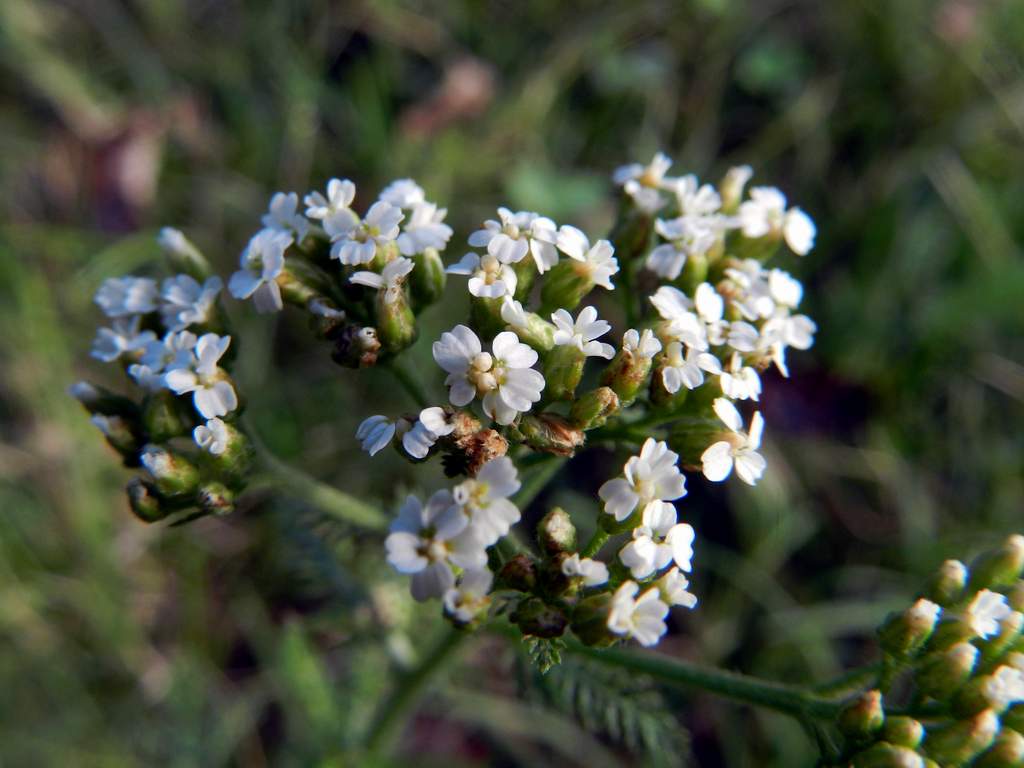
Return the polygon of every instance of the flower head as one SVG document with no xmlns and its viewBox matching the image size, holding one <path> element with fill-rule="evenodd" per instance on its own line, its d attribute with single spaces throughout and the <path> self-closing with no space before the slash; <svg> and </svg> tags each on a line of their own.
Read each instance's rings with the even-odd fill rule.
<svg viewBox="0 0 1024 768">
<path fill-rule="evenodd" d="M 644 579 L 673 562 L 682 570 L 689 571 L 693 552 L 692 545 L 695 534 L 691 525 L 678 523 L 674 506 L 667 502 L 657 501 L 649 504 L 644 508 L 641 524 L 633 530 L 633 539 L 619 552 L 619 558 L 630 570 L 634 579 Z"/>
<path fill-rule="evenodd" d="M 429 407 L 422 410 L 410 429 L 402 435 L 402 445 L 407 454 L 416 459 L 422 459 L 426 457 L 430 450 L 440 437 L 450 434 L 455 428 L 454 424 L 450 421 L 444 409 L 439 407 Z"/>
<path fill-rule="evenodd" d="M 340 233 L 335 237 L 331 250 L 331 258 L 337 259 L 344 265 L 357 265 L 368 264 L 374 259 L 378 248 L 395 241 L 399 234 L 399 225 L 404 217 L 401 209 L 381 200 L 373 204 L 360 224 L 349 230 Z"/>
<path fill-rule="evenodd" d="M 299 201 L 298 195 L 293 192 L 288 193 L 278 192 L 271 197 L 267 214 L 263 215 L 261 222 L 265 228 L 283 232 L 294 236 L 296 242 L 302 242 L 309 230 L 309 223 L 303 215 L 298 211 Z"/>
<path fill-rule="evenodd" d="M 193 351 L 187 360 L 177 360 L 172 363 L 175 367 L 165 372 L 164 379 L 166 386 L 178 395 L 192 393 L 195 408 L 206 419 L 223 416 L 237 408 L 238 402 L 234 388 L 224 372 L 218 366 L 218 362 L 229 346 L 232 337 L 208 333 L 199 338 Z"/>
<path fill-rule="evenodd" d="M 553 221 L 536 213 L 523 211 L 514 213 L 507 208 L 499 207 L 498 212 L 500 221 L 490 220 L 485 221 L 483 227 L 470 235 L 469 244 L 474 247 L 487 247 L 487 252 L 505 264 L 518 263 L 529 253 L 534 260 L 538 272 L 542 274 L 558 262 L 558 254 L 555 245 L 557 227 Z"/>
<path fill-rule="evenodd" d="M 966 610 L 966 619 L 974 633 L 981 638 L 987 638 L 995 634 L 999 631 L 1000 622 L 1012 613 L 1012 609 L 1008 604 L 1004 595 L 984 589 L 979 591 Z"/>
<path fill-rule="evenodd" d="M 645 267 L 664 279 L 673 280 L 678 278 L 689 256 L 705 254 L 716 241 L 716 232 L 706 221 L 698 217 L 680 217 L 669 221 L 658 219 L 655 224 L 656 232 L 668 242 L 656 246 L 646 258 Z"/>
<path fill-rule="evenodd" d="M 514 464 L 506 455 L 491 460 L 482 467 L 475 477 L 465 480 L 453 489 L 452 494 L 455 503 L 467 517 L 476 536 L 485 546 L 490 546 L 507 534 L 512 525 L 520 520 L 520 512 L 510 499 L 521 487 Z"/>
<path fill-rule="evenodd" d="M 448 267 L 446 273 L 469 276 L 468 288 L 471 295 L 482 298 L 497 298 L 514 294 L 517 284 L 517 276 L 515 270 L 507 264 L 500 262 L 496 256 L 486 252 L 482 257 L 475 253 L 467 252 L 460 261 Z"/>
<path fill-rule="evenodd" d="M 623 334 L 622 348 L 630 353 L 634 358 L 643 359 L 652 359 L 662 348 L 662 344 L 650 329 L 644 329 L 642 333 L 634 329 L 629 329 Z"/>
<path fill-rule="evenodd" d="M 558 232 L 556 244 L 558 249 L 580 264 L 576 264 L 577 271 L 586 274 L 594 285 L 598 285 L 608 290 L 615 289 L 610 278 L 619 271 L 618 261 L 614 256 L 614 248 L 608 240 L 599 240 L 592 246 L 584 233 L 577 228 L 569 225 L 563 225 Z"/>
<path fill-rule="evenodd" d="M 362 421 L 356 431 L 356 437 L 361 443 L 361 448 L 371 456 L 375 455 L 390 443 L 396 433 L 396 424 L 383 415 L 373 415 Z"/>
<path fill-rule="evenodd" d="M 104 362 L 112 362 L 124 356 L 131 358 L 137 358 L 142 350 L 152 343 L 156 341 L 156 335 L 151 331 L 140 331 L 141 316 L 128 317 L 122 316 L 113 318 L 111 326 L 98 329 L 91 351 L 93 357 Z"/>
<path fill-rule="evenodd" d="M 217 297 L 223 287 L 222 279 L 217 276 L 209 277 L 202 285 L 188 274 L 181 274 L 164 280 L 161 287 L 161 303 L 159 309 L 163 324 L 169 331 L 179 331 L 191 325 L 205 323 L 210 319 Z"/>
<path fill-rule="evenodd" d="M 328 183 L 326 197 L 318 191 L 311 192 L 305 196 L 306 214 L 309 218 L 320 220 L 325 231 L 329 237 L 336 238 L 352 230 L 358 225 L 359 218 L 350 208 L 355 196 L 356 190 L 354 183 L 347 179 L 332 178 Z"/>
<path fill-rule="evenodd" d="M 706 478 L 714 482 L 723 481 L 732 471 L 734 466 L 741 481 L 754 486 L 763 473 L 767 462 L 757 450 L 760 446 L 764 423 L 760 412 L 755 412 L 751 422 L 749 434 L 744 432 L 742 418 L 734 405 L 726 398 L 717 398 L 713 404 L 714 411 L 732 433 L 716 442 L 706 449 L 702 455 L 702 471 Z"/>
<path fill-rule="evenodd" d="M 396 180 L 387 185 L 380 194 L 380 199 L 396 207 L 408 210 L 414 208 L 425 201 L 425 193 L 422 187 L 414 180 L 410 178 Z"/>
<path fill-rule="evenodd" d="M 756 238 L 775 233 L 782 235 L 793 252 L 799 255 L 806 255 L 813 247 L 817 229 L 810 217 L 799 208 L 786 209 L 787 203 L 785 195 L 778 189 L 771 187 L 752 187 L 750 191 L 750 199 L 741 204 L 739 210 L 739 219 L 744 235 L 751 238 Z"/>
<path fill-rule="evenodd" d="M 157 282 L 153 279 L 130 276 L 117 278 L 108 278 L 101 284 L 94 297 L 95 302 L 107 316 L 113 318 L 148 313 L 156 310 L 158 298 Z"/>
<path fill-rule="evenodd" d="M 610 331 L 611 326 L 607 321 L 598 319 L 596 307 L 588 306 L 581 310 L 575 321 L 567 310 L 559 308 L 550 316 L 556 328 L 553 339 L 555 346 L 574 346 L 586 356 L 595 356 L 610 359 L 615 355 L 615 349 L 609 344 L 594 340 Z"/>
<path fill-rule="evenodd" d="M 667 392 L 674 394 L 684 387 L 690 390 L 697 388 L 704 382 L 704 373 L 720 374 L 722 369 L 718 358 L 707 352 L 703 352 L 695 347 L 688 347 L 683 356 L 683 346 L 678 340 L 667 344 L 662 371 L 662 382 Z"/>
<path fill-rule="evenodd" d="M 667 630 L 665 620 L 670 608 L 661 601 L 659 588 L 651 587 L 637 598 L 640 587 L 633 581 L 626 581 L 614 593 L 607 621 L 607 628 L 613 633 L 636 639 L 641 645 L 648 646 L 655 645 Z"/>
<path fill-rule="evenodd" d="M 397 241 L 400 252 L 407 257 L 424 251 L 428 248 L 444 249 L 453 233 L 452 227 L 443 223 L 447 213 L 446 209 L 439 209 L 436 204 L 428 202 L 419 202 L 412 209 L 411 214 L 405 222 Z"/>
<path fill-rule="evenodd" d="M 493 582 L 493 573 L 485 567 L 465 571 L 460 578 L 457 585 L 445 591 L 443 598 L 445 610 L 449 616 L 464 624 L 470 622 L 484 611 L 491 601 L 488 595 Z"/>
<path fill-rule="evenodd" d="M 602 562 L 588 558 L 581 558 L 579 553 L 574 553 L 562 560 L 561 570 L 564 575 L 572 579 L 580 579 L 585 587 L 597 586 L 606 583 L 609 577 L 608 567 Z"/>
<path fill-rule="evenodd" d="M 193 437 L 195 442 L 199 447 L 213 455 L 217 456 L 221 455 L 226 451 L 229 439 L 229 434 L 226 424 L 219 418 L 212 418 L 202 425 L 198 425 L 193 431 Z"/>
<path fill-rule="evenodd" d="M 750 399 L 758 401 L 761 391 L 761 383 L 759 375 L 755 369 L 744 364 L 740 354 L 735 351 L 729 361 L 728 366 L 723 370 L 719 368 L 719 380 L 723 394 L 728 398 L 736 400 Z"/>
<path fill-rule="evenodd" d="M 613 179 L 616 185 L 622 186 L 624 191 L 633 201 L 637 208 L 646 213 L 653 213 L 664 205 L 660 192 L 672 183 L 664 177 L 673 163 L 663 152 L 658 152 L 647 166 L 636 163 L 620 166 L 614 170 Z"/>
<path fill-rule="evenodd" d="M 275 279 L 283 272 L 286 249 L 293 244 L 293 237 L 287 233 L 271 229 L 264 229 L 257 233 L 249 242 L 241 256 L 240 263 L 241 269 L 231 276 L 228 286 L 229 291 L 235 298 L 242 299 L 252 298 L 257 311 L 261 313 L 280 311 L 283 307 L 280 289 Z"/>
<path fill-rule="evenodd" d="M 406 277 L 413 271 L 415 265 L 412 260 L 404 257 L 399 257 L 386 264 L 380 273 L 369 271 L 358 271 L 350 276 L 349 282 L 372 288 L 378 291 L 384 290 L 393 292 L 401 289 Z"/>
<path fill-rule="evenodd" d="M 688 591 L 689 581 L 679 568 L 673 567 L 664 574 L 657 582 L 661 600 L 669 606 L 680 606 L 692 609 L 697 605 L 697 597 Z"/>
<path fill-rule="evenodd" d="M 604 511 L 620 522 L 626 520 L 638 506 L 643 510 L 653 503 L 678 499 L 686 494 L 685 479 L 677 467 L 678 455 L 670 450 L 665 442 L 649 438 L 644 443 L 638 456 L 630 457 L 623 469 L 624 477 L 615 478 L 604 483 L 599 490 L 599 496 L 604 502 Z"/>
</svg>

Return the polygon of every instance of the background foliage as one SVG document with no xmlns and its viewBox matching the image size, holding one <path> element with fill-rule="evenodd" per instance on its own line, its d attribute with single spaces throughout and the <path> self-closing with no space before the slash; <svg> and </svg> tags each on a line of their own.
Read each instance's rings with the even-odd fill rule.
<svg viewBox="0 0 1024 768">
<path fill-rule="evenodd" d="M 871 656 L 870 629 L 944 557 L 967 555 L 1020 527 L 1024 380 L 1024 75 L 1024 17 L 1013 0 L 789 1 L 431 3 L 203 2 L 194 0 L 6 0 L 0 4 L 0 221 L 0 761 L 12 765 L 338 764 L 366 728 L 400 668 L 426 646 L 438 620 L 409 609 L 402 582 L 384 576 L 377 541 L 361 541 L 318 511 L 256 492 L 240 515 L 174 530 L 143 526 L 130 517 L 120 491 L 126 477 L 65 388 L 77 378 L 103 374 L 86 356 L 98 314 L 89 302 L 103 276 L 154 267 L 153 234 L 162 224 L 180 224 L 227 273 L 273 190 L 319 187 L 331 174 L 355 179 L 365 200 L 392 177 L 412 175 L 449 208 L 457 242 L 499 203 L 536 210 L 600 233 L 612 220 L 606 176 L 615 165 L 666 149 L 682 168 L 715 179 L 730 163 L 749 162 L 819 221 L 819 245 L 792 270 L 807 279 L 806 306 L 822 330 L 812 353 L 794 356 L 794 379 L 766 381 L 770 472 L 755 492 L 694 482 L 682 509 L 701 535 L 694 565 L 701 608 L 678 623 L 661 650 L 782 680 L 821 680 Z M 482 638 L 425 701 L 402 744 L 424 765 L 620 765 L 648 750 L 669 764 L 784 766 L 812 763 L 814 743 L 790 720 L 585 671 L 569 662 L 542 679 L 504 640 Z M 234 305 L 244 330 L 239 379 L 260 434 L 277 452 L 330 482 L 388 505 L 423 478 L 397 457 L 379 457 L 371 473 L 351 436 L 358 421 L 392 396 L 386 372 L 338 370 L 292 318 L 260 319 Z M 596 482 L 615 466 L 615 457 L 592 451 L 562 471 L 531 513 L 556 500 L 586 520 Z M 463 307 L 429 313 L 422 336 L 432 339 Z M 430 360 L 425 340 L 411 353 Z"/>
</svg>

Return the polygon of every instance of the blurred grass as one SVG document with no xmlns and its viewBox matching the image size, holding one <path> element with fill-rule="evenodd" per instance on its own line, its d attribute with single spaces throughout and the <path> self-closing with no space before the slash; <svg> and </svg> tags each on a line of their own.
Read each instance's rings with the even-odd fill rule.
<svg viewBox="0 0 1024 768">
<path fill-rule="evenodd" d="M 821 331 L 814 351 L 793 357 L 794 379 L 766 382 L 770 472 L 755 492 L 693 484 L 684 508 L 702 535 L 695 563 L 701 610 L 680 619 L 667 650 L 793 682 L 823 679 L 870 655 L 869 629 L 942 558 L 966 555 L 1019 527 L 1022 493 L 1024 347 L 1024 19 L 1012 1 L 807 2 L 569 3 L 201 3 L 182 0 L 8 0 L 0 5 L 0 153 L 0 510 L 0 761 L 10 765 L 338 764 L 363 732 L 397 662 L 414 656 L 434 613 L 409 613 L 397 579 L 364 592 L 358 575 L 380 573 L 376 540 L 360 541 L 310 510 L 257 495 L 240 516 L 181 529 L 147 529 L 130 519 L 119 491 L 126 478 L 64 388 L 77 377 L 106 375 L 86 357 L 97 315 L 88 302 L 108 274 L 157 269 L 152 235 L 161 224 L 179 224 L 228 272 L 272 190 L 320 186 L 332 174 L 356 179 L 362 204 L 389 178 L 414 175 L 444 205 L 460 239 L 499 203 L 532 208 L 599 232 L 611 222 L 605 178 L 613 166 L 666 147 L 682 168 L 714 179 L 731 162 L 749 162 L 819 221 L 819 246 L 792 270 L 808 278 L 805 302 Z M 275 323 L 232 306 L 244 343 L 238 371 L 261 435 L 278 453 L 350 492 L 391 504 L 400 489 L 434 482 L 395 457 L 380 457 L 370 473 L 350 437 L 361 413 L 373 412 L 393 384 L 384 370 L 350 375 L 332 367 L 291 317 Z M 547 739 L 562 742 L 576 728 L 568 718 L 537 723 L 515 690 L 513 657 L 485 640 L 406 741 L 425 764 L 538 764 Z M 672 698 L 700 765 L 807 765 L 815 749 L 797 724 L 716 701 Z M 617 458 L 597 451 L 568 466 L 543 498 L 586 516 L 596 477 L 614 469 Z M 413 358 L 429 361 L 428 344 L 459 310 L 428 314 Z M 627 758 L 606 738 L 588 747 L 591 763 Z"/>
</svg>

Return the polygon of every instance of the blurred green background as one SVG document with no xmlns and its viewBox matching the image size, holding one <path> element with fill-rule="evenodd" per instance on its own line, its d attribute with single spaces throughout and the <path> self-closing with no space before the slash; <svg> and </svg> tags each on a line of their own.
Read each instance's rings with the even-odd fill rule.
<svg viewBox="0 0 1024 768">
<path fill-rule="evenodd" d="M 402 581 L 385 572 L 378 539 L 361 539 L 313 508 L 257 492 L 237 515 L 181 528 L 145 527 L 130 516 L 120 490 L 128 477 L 65 389 L 80 377 L 112 381 L 87 355 L 99 314 L 90 298 L 104 276 L 160 270 L 153 236 L 160 225 L 180 225 L 228 274 L 273 190 L 318 188 L 334 174 L 356 180 L 364 206 L 390 178 L 413 175 L 448 211 L 456 235 L 447 258 L 460 257 L 465 235 L 499 204 L 536 210 L 600 235 L 615 213 L 607 176 L 616 165 L 665 149 L 683 170 L 714 181 L 730 164 L 749 163 L 819 222 L 818 246 L 806 259 L 784 265 L 806 280 L 805 308 L 821 329 L 813 351 L 792 356 L 793 379 L 766 381 L 769 472 L 755 491 L 693 480 L 682 510 L 699 532 L 694 581 L 702 606 L 677 622 L 660 650 L 781 680 L 820 681 L 872 656 L 871 630 L 941 559 L 967 556 L 1021 527 L 1024 411 L 1024 14 L 1015 0 L 579 2 L 201 2 L 197 0 L 4 0 L 0 5 L 0 511 L 0 765 L 344 765 L 400 669 L 441 625 L 435 610 L 410 611 Z M 811 765 L 815 744 L 794 722 L 705 697 L 666 693 L 569 662 L 543 679 L 504 641 L 480 638 L 431 692 L 406 732 L 400 764 L 435 765 Z M 340 370 L 289 313 L 268 321 L 233 303 L 242 335 L 238 377 L 261 435 L 281 456 L 331 483 L 391 507 L 401 488 L 429 487 L 437 478 L 384 454 L 371 467 L 351 436 L 358 421 L 400 398 L 385 373 Z M 593 513 L 594 476 L 615 472 L 616 458 L 591 451 L 562 472 L 531 514 L 556 499 L 584 519 Z M 455 303 L 428 313 L 415 355 L 429 362 L 428 341 L 460 314 Z"/>
</svg>

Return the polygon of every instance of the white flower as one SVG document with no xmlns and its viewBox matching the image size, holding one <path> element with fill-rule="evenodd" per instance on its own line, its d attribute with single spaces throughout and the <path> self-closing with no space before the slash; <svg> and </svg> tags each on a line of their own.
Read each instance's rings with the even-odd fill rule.
<svg viewBox="0 0 1024 768">
<path fill-rule="evenodd" d="M 619 553 L 619 558 L 630 570 L 633 577 L 641 580 L 662 569 L 674 561 L 676 566 L 686 571 L 690 571 L 693 552 L 694 529 L 689 525 L 678 523 L 675 507 L 667 502 L 653 502 L 645 507 L 642 518 L 642 523 L 633 530 L 633 538 Z"/>
<path fill-rule="evenodd" d="M 202 324 L 209 320 L 218 295 L 223 286 L 221 278 L 217 276 L 210 277 L 202 285 L 186 273 L 164 280 L 161 287 L 161 296 L 162 302 L 159 309 L 164 326 L 171 331 L 179 331 L 193 324 Z"/>
<path fill-rule="evenodd" d="M 521 487 L 515 466 L 506 455 L 487 461 L 474 478 L 469 478 L 455 487 L 452 492 L 455 503 L 468 519 L 476 537 L 485 547 L 493 544 L 508 533 L 509 529 L 520 520 L 520 511 L 509 499 Z"/>
<path fill-rule="evenodd" d="M 380 193 L 379 199 L 399 208 L 406 209 L 413 209 L 419 204 L 425 202 L 425 193 L 421 186 L 410 177 L 393 181 Z"/>
<path fill-rule="evenodd" d="M 615 289 L 610 278 L 619 271 L 618 261 L 614 256 L 614 248 L 608 240 L 598 240 L 592 247 L 587 237 L 581 230 L 569 225 L 563 225 L 558 232 L 556 244 L 558 249 L 580 264 L 576 265 L 577 272 L 587 275 L 594 284 L 609 290 Z"/>
<path fill-rule="evenodd" d="M 399 572 L 412 575 L 411 590 L 414 599 L 422 601 L 432 597 L 441 597 L 456 584 L 451 564 L 467 569 L 480 569 L 486 566 L 487 559 L 485 549 L 469 529 L 467 517 L 453 503 L 451 494 L 446 490 L 438 490 L 429 500 L 425 507 L 416 496 L 409 496 L 390 528 L 391 532 L 385 542 L 388 562 Z"/>
<path fill-rule="evenodd" d="M 450 434 L 456 428 L 448 419 L 444 409 L 439 407 L 430 407 L 422 410 L 417 420 L 412 426 L 402 437 L 402 444 L 405 451 L 414 458 L 421 459 L 426 457 L 430 449 L 440 437 Z"/>
<path fill-rule="evenodd" d="M 669 393 L 674 394 L 684 386 L 690 390 L 697 388 L 704 382 L 704 372 L 715 374 L 720 374 L 722 369 L 719 360 L 713 355 L 707 352 L 703 352 L 694 347 L 688 347 L 684 358 L 683 354 L 683 345 L 676 340 L 667 344 L 662 371 L 662 382 L 665 388 Z"/>
<path fill-rule="evenodd" d="M 503 300 L 500 312 L 502 319 L 509 325 L 516 329 L 523 330 L 527 330 L 529 323 L 529 318 L 528 314 L 521 303 L 515 300 L 510 296 L 506 295 Z"/>
<path fill-rule="evenodd" d="M 443 222 L 447 213 L 447 209 L 439 209 L 435 203 L 421 202 L 413 206 L 411 214 L 404 224 L 403 229 L 397 240 L 400 252 L 404 255 L 409 256 L 424 252 L 427 248 L 444 249 L 453 233 L 452 228 Z"/>
<path fill-rule="evenodd" d="M 736 351 L 746 353 L 756 351 L 761 343 L 760 333 L 756 327 L 743 321 L 735 321 L 729 324 L 726 343 Z"/>
<path fill-rule="evenodd" d="M 153 340 L 147 344 L 139 362 L 154 372 L 160 372 L 176 368 L 187 367 L 192 357 L 192 353 L 198 341 L 196 335 L 188 331 L 168 332 L 161 340 Z"/>
<path fill-rule="evenodd" d="M 156 340 L 156 334 L 151 331 L 140 331 L 141 316 L 127 317 L 115 317 L 110 326 L 98 329 L 91 351 L 91 356 L 104 362 L 112 362 L 120 358 L 124 355 L 135 358 L 149 344 Z"/>
<path fill-rule="evenodd" d="M 157 283 L 154 279 L 125 276 L 118 278 L 108 278 L 101 284 L 94 297 L 94 301 L 109 318 L 121 317 L 138 314 L 145 314 L 156 310 L 158 297 Z"/>
<path fill-rule="evenodd" d="M 817 327 L 813 320 L 804 315 L 784 315 L 770 318 L 760 330 L 761 339 L 760 344 L 762 346 L 778 343 L 785 347 L 791 347 L 802 350 L 809 349 L 813 344 L 814 337 Z"/>
<path fill-rule="evenodd" d="M 415 265 L 413 261 L 404 257 L 398 257 L 385 265 L 381 273 L 370 271 L 358 271 L 350 276 L 349 282 L 372 288 L 378 291 L 385 290 L 384 300 L 386 304 L 391 304 L 398 298 L 397 293 L 401 290 L 406 278 L 413 270 Z"/>
<path fill-rule="evenodd" d="M 538 272 L 542 274 L 558 262 L 558 254 L 555 245 L 557 228 L 552 220 L 532 212 L 521 211 L 515 213 L 501 206 L 498 210 L 500 221 L 488 220 L 484 222 L 483 228 L 471 234 L 468 241 L 472 247 L 486 247 L 488 252 L 504 264 L 518 263 L 529 253 L 535 261 Z"/>
<path fill-rule="evenodd" d="M 649 299 L 663 319 L 667 321 L 667 326 L 663 328 L 663 333 L 667 337 L 681 342 L 690 348 L 694 348 L 700 351 L 706 351 L 709 345 L 708 334 L 708 327 L 693 310 L 695 305 L 682 291 L 670 286 L 661 286 Z"/>
<path fill-rule="evenodd" d="M 195 442 L 199 447 L 213 455 L 222 455 L 226 450 L 229 437 L 227 426 L 219 417 L 208 420 L 204 425 L 198 425 L 193 431 L 193 437 Z"/>
<path fill-rule="evenodd" d="M 165 384 L 163 371 L 153 369 L 148 366 L 137 363 L 128 365 L 127 372 L 140 388 L 150 392 L 157 392 L 166 388 Z"/>
<path fill-rule="evenodd" d="M 644 329 L 642 334 L 635 329 L 629 329 L 623 334 L 622 349 L 637 359 L 652 359 L 662 348 L 662 344 L 650 329 Z"/>
<path fill-rule="evenodd" d="M 724 272 L 733 285 L 731 293 L 731 303 L 738 308 L 743 316 L 749 320 L 772 317 L 775 313 L 776 306 L 770 283 L 769 274 L 760 263 L 754 259 L 745 259 L 736 266 L 728 267 Z"/>
<path fill-rule="evenodd" d="M 434 360 L 449 374 L 446 379 L 451 404 L 461 407 L 468 404 L 477 396 L 481 397 L 484 412 L 502 426 L 510 424 L 519 412 L 526 412 L 540 399 L 545 383 L 543 375 L 531 367 L 538 359 L 537 353 L 519 340 L 515 333 L 510 331 L 499 333 L 492 342 L 492 354 L 482 351 L 480 340 L 470 328 L 459 324 L 449 332 L 443 333 L 441 339 L 432 345 Z"/>
<path fill-rule="evenodd" d="M 771 233 L 781 232 L 791 250 L 798 255 L 805 255 L 813 248 L 816 231 L 813 221 L 799 208 L 786 209 L 787 202 L 783 193 L 774 187 L 752 187 L 750 191 L 750 200 L 743 202 L 739 209 L 739 219 L 744 235 L 751 238 L 762 237 Z"/>
<path fill-rule="evenodd" d="M 1024 673 L 1012 666 L 1000 665 L 984 684 L 984 697 L 992 708 L 999 712 L 1003 711 L 1011 704 L 1024 700 Z"/>
<path fill-rule="evenodd" d="M 235 409 L 238 404 L 237 396 L 231 383 L 217 364 L 230 344 L 231 336 L 220 336 L 209 332 L 199 338 L 187 364 L 168 371 L 164 377 L 166 386 L 177 394 L 193 393 L 193 400 L 196 410 L 206 419 L 223 416 Z"/>
<path fill-rule="evenodd" d="M 673 567 L 662 576 L 657 582 L 661 600 L 669 606 L 681 606 L 691 609 L 697 605 L 697 597 L 688 591 L 689 581 L 679 568 Z"/>
<path fill-rule="evenodd" d="M 513 268 L 500 262 L 494 255 L 487 253 L 482 257 L 470 251 L 457 263 L 449 266 L 445 271 L 451 274 L 470 276 L 468 287 L 469 291 L 473 296 L 485 298 L 498 298 L 502 296 L 511 296 L 517 287 L 517 277 Z"/>
<path fill-rule="evenodd" d="M 750 399 L 757 401 L 761 392 L 761 383 L 758 373 L 754 368 L 744 365 L 739 353 L 734 352 L 726 369 L 719 372 L 721 389 L 724 395 L 730 399 L 741 400 Z"/>
<path fill-rule="evenodd" d="M 361 443 L 362 450 L 373 456 L 389 444 L 395 435 L 397 425 L 382 415 L 373 415 L 361 422 L 356 432 L 356 437 Z"/>
<path fill-rule="evenodd" d="M 493 574 L 487 567 L 465 571 L 459 580 L 458 586 L 448 589 L 443 596 L 443 602 L 446 613 L 458 621 L 464 623 L 468 623 L 485 610 L 490 601 L 488 595 L 493 582 Z"/>
<path fill-rule="evenodd" d="M 581 558 L 579 553 L 574 553 L 562 560 L 561 570 L 564 575 L 573 579 L 581 579 L 584 586 L 589 587 L 607 583 L 609 576 L 608 567 L 602 562 L 588 558 Z"/>
<path fill-rule="evenodd" d="M 987 638 L 999 632 L 1001 621 L 1006 618 L 1012 613 L 1012 609 L 1007 603 L 1004 595 L 983 588 L 976 596 L 966 609 L 966 618 L 972 631 L 981 638 Z"/>
<path fill-rule="evenodd" d="M 685 216 L 670 220 L 657 219 L 655 229 L 661 237 L 668 241 L 654 248 L 647 257 L 645 263 L 646 268 L 664 279 L 675 280 L 681 273 L 688 256 L 705 254 L 716 241 L 716 233 L 702 218 Z"/>
<path fill-rule="evenodd" d="M 306 214 L 309 218 L 320 220 L 325 231 L 329 237 L 336 238 L 354 229 L 359 223 L 358 216 L 352 211 L 350 206 L 354 199 L 356 191 L 354 183 L 347 179 L 332 178 L 328 183 L 326 197 L 317 190 L 305 195 Z"/>
<path fill-rule="evenodd" d="M 293 235 L 296 242 L 302 242 L 309 230 L 309 223 L 302 214 L 298 211 L 299 199 L 297 194 L 293 192 L 288 193 L 278 192 L 271 197 L 267 213 L 262 216 L 261 223 L 265 228 L 287 233 Z"/>
<path fill-rule="evenodd" d="M 383 201 L 377 201 L 371 207 L 362 221 L 355 227 L 336 236 L 331 249 L 331 258 L 337 259 L 344 265 L 357 265 L 368 264 L 374 259 L 378 246 L 382 247 L 394 241 L 399 236 L 399 225 L 404 217 L 401 209 Z"/>
<path fill-rule="evenodd" d="M 283 306 L 281 295 L 276 279 L 283 271 L 286 249 L 293 244 L 293 238 L 287 233 L 265 228 L 257 233 L 249 242 L 241 256 L 240 263 L 241 269 L 231 276 L 228 286 L 229 291 L 236 299 L 253 299 L 256 310 L 261 313 L 280 311 Z"/>
<path fill-rule="evenodd" d="M 677 467 L 678 455 L 670 450 L 665 442 L 648 438 L 644 443 L 638 456 L 631 456 L 624 466 L 623 477 L 615 478 L 604 483 L 599 490 L 599 496 L 604 502 L 604 512 L 613 515 L 617 521 L 622 522 L 639 506 L 643 509 L 655 502 L 676 500 L 686 494 L 685 479 Z"/>
<path fill-rule="evenodd" d="M 673 180 L 669 185 L 676 198 L 682 216 L 704 219 L 708 225 L 717 220 L 712 217 L 721 207 L 722 203 L 721 198 L 713 186 L 709 184 L 700 184 L 696 176 L 692 174 L 688 174 Z M 723 227 L 724 223 L 719 218 L 718 225 Z"/>
<path fill-rule="evenodd" d="M 665 620 L 670 608 L 661 601 L 658 587 L 652 587 L 636 598 L 639 587 L 634 581 L 626 581 L 614 593 L 607 622 L 608 629 L 613 633 L 633 638 L 645 646 L 654 646 L 667 630 Z"/>
<path fill-rule="evenodd" d="M 580 311 L 575 321 L 566 309 L 557 309 L 551 316 L 556 329 L 553 336 L 554 346 L 573 346 L 586 356 L 593 356 L 611 359 L 615 353 L 614 347 L 606 343 L 599 342 L 595 340 L 609 331 L 612 327 L 607 321 L 598 319 L 596 307 L 587 306 Z"/>
<path fill-rule="evenodd" d="M 673 163 L 665 154 L 658 152 L 647 166 L 635 163 L 617 167 L 613 173 L 613 181 L 624 189 L 625 193 L 631 197 L 638 209 L 647 213 L 653 213 L 664 205 L 659 190 L 675 183 L 665 179 L 665 175 Z"/>
<path fill-rule="evenodd" d="M 714 482 L 723 481 L 732 471 L 734 464 L 738 476 L 743 482 L 754 486 L 765 470 L 766 462 L 762 455 L 756 451 L 760 445 L 764 423 L 760 412 L 755 412 L 751 422 L 749 434 L 743 432 L 742 418 L 733 404 L 725 398 L 717 398 L 713 404 L 714 411 L 731 431 L 732 435 L 713 444 L 702 453 L 702 471 L 706 478 Z"/>
<path fill-rule="evenodd" d="M 774 302 L 790 309 L 795 309 L 799 304 L 802 298 L 803 292 L 802 284 L 788 273 L 780 269 L 772 269 L 768 275 L 768 287 L 769 293 Z"/>
</svg>

